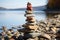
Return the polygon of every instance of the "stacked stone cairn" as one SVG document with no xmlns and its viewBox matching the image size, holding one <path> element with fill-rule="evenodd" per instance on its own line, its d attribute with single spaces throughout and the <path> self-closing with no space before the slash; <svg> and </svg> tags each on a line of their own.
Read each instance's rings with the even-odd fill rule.
<svg viewBox="0 0 60 40">
<path fill-rule="evenodd" d="M 50 39 L 50 36 L 46 34 L 44 34 L 44 33 L 40 32 L 41 30 L 39 30 L 40 27 L 37 24 L 33 14 L 32 6 L 31 3 L 28 2 L 27 4 L 27 8 L 25 12 L 27 13 L 24 15 L 26 17 L 26 23 L 22 25 L 25 28 L 19 31 L 22 31 L 24 33 L 24 40 L 43 40 L 43 39 L 40 39 L 41 36 L 45 37 L 46 38 Z M 48 36 L 48 37 L 47 37 Z M 45 40 L 45 39 L 44 40 Z"/>
<path fill-rule="evenodd" d="M 26 36 L 27 39 L 32 37 L 33 36 L 29 33 L 32 33 L 33 35 L 33 31 L 36 31 L 38 27 L 36 24 L 36 23 L 33 13 L 32 7 L 31 3 L 28 2 L 27 4 L 27 8 L 25 12 L 27 13 L 24 15 L 26 18 L 26 22 L 28 22 L 23 25 L 23 26 L 25 29 L 25 34 L 24 32 L 25 35 L 23 36 Z M 29 38 L 29 36 L 30 36 L 30 37 Z M 26 37 L 24 37 L 24 38 L 25 38 Z"/>
<path fill-rule="evenodd" d="M 27 7 L 26 14 L 25 15 L 27 23 L 25 25 L 27 26 L 24 26 L 25 28 L 33 30 L 35 30 L 39 27 L 36 25 L 36 23 L 33 13 L 31 3 L 28 2 Z"/>
</svg>

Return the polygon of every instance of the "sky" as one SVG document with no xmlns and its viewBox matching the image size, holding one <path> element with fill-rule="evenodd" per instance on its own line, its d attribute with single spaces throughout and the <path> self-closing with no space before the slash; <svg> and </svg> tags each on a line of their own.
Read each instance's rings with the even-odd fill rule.
<svg viewBox="0 0 60 40">
<path fill-rule="evenodd" d="M 0 7 L 11 8 L 25 8 L 28 1 L 29 2 L 30 2 L 34 8 L 34 6 L 42 6 L 47 4 L 47 0 L 0 0 Z"/>
</svg>

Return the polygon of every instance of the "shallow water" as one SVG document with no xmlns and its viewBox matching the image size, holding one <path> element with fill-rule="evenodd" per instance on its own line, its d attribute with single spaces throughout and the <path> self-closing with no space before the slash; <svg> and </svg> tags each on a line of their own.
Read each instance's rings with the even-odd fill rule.
<svg viewBox="0 0 60 40">
<path fill-rule="evenodd" d="M 11 28 L 12 26 L 16 26 L 24 24 L 25 22 L 26 17 L 24 17 L 25 11 L 0 11 L 0 29 L 2 26 L 6 26 L 7 28 Z M 34 13 L 36 20 L 40 21 L 38 20 L 44 20 L 46 17 L 46 15 L 44 11 L 36 11 L 32 12 Z"/>
</svg>

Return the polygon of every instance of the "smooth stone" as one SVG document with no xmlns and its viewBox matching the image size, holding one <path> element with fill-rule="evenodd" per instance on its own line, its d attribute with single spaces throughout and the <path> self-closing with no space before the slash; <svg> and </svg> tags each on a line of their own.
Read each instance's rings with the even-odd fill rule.
<svg viewBox="0 0 60 40">
<path fill-rule="evenodd" d="M 32 14 L 34 12 L 30 11 L 24 11 L 28 14 Z"/>
<path fill-rule="evenodd" d="M 21 28 L 23 29 L 16 29 L 20 32 L 24 32 L 23 33 L 27 32 L 31 32 L 31 30 L 26 28 Z"/>
<path fill-rule="evenodd" d="M 32 20 L 36 20 L 35 19 L 34 17 L 27 17 L 26 21 Z"/>
<path fill-rule="evenodd" d="M 34 38 L 39 36 L 41 34 L 39 33 L 25 33 L 24 36 L 26 38 Z"/>
<path fill-rule="evenodd" d="M 25 24 L 26 25 L 36 25 L 37 24 L 35 20 L 35 22 L 28 22 L 28 20 Z M 23 25 L 24 25 L 24 24 L 23 24 Z"/>
<path fill-rule="evenodd" d="M 51 40 L 51 38 L 48 34 L 44 33 L 41 33 L 40 37 L 41 36 L 50 40 Z"/>
<path fill-rule="evenodd" d="M 23 16 L 27 17 L 31 16 L 29 17 L 34 17 L 34 14 L 26 14 Z"/>
<path fill-rule="evenodd" d="M 39 40 L 38 37 L 34 37 L 36 38 L 30 38 L 26 40 Z"/>
<path fill-rule="evenodd" d="M 30 29 L 37 30 L 38 26 L 37 25 L 31 26 L 29 24 L 28 28 Z"/>
<path fill-rule="evenodd" d="M 38 26 L 36 25 L 29 25 L 26 24 L 22 25 L 23 27 L 34 30 L 37 30 Z"/>
<path fill-rule="evenodd" d="M 33 38 L 36 37 L 40 36 L 40 33 L 29 33 Z"/>
<path fill-rule="evenodd" d="M 48 39 L 52 39 L 51 38 L 48 34 L 38 33 L 27 33 L 29 34 L 25 34 L 25 37 L 29 38 L 33 38 L 41 36 Z"/>
</svg>

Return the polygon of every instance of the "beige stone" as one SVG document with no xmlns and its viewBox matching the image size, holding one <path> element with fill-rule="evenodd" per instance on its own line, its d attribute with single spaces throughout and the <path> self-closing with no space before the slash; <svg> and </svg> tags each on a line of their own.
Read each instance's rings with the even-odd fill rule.
<svg viewBox="0 0 60 40">
<path fill-rule="evenodd" d="M 36 25 L 29 25 L 25 24 L 24 26 L 23 24 L 23 27 L 35 30 L 36 29 L 37 31 L 38 26 Z"/>
<path fill-rule="evenodd" d="M 34 37 L 36 38 L 30 38 L 26 40 L 38 40 L 38 37 Z"/>
<path fill-rule="evenodd" d="M 32 14 L 26 14 L 23 16 L 27 17 L 31 16 L 29 17 L 34 17 L 34 15 Z"/>
<path fill-rule="evenodd" d="M 51 37 L 47 34 L 42 33 L 41 36 L 42 36 L 50 40 L 51 40 Z"/>
<path fill-rule="evenodd" d="M 24 24 L 31 25 L 36 25 L 36 22 L 32 23 L 31 23 L 28 22 Z"/>
<path fill-rule="evenodd" d="M 25 10 L 26 14 L 32 14 L 34 12 L 30 11 L 26 11 Z"/>
<path fill-rule="evenodd" d="M 28 28 L 30 29 L 37 30 L 38 26 L 37 25 L 31 26 L 29 24 Z"/>
<path fill-rule="evenodd" d="M 54 33 L 56 33 L 57 28 L 56 27 L 52 27 L 54 28 L 51 28 Z"/>
<path fill-rule="evenodd" d="M 6 26 L 2 26 L 2 29 L 5 33 L 7 30 Z"/>
<path fill-rule="evenodd" d="M 26 39 L 29 40 L 34 40 L 36 39 L 28 38 L 30 39 Z"/>
<path fill-rule="evenodd" d="M 31 20 L 35 20 L 35 18 L 33 17 L 29 17 L 31 16 L 27 17 L 26 21 L 27 19 L 27 21 Z"/>
<path fill-rule="evenodd" d="M 17 30 L 14 34 L 16 37 L 16 38 L 20 36 L 20 34 Z"/>
<path fill-rule="evenodd" d="M 30 19 L 25 20 L 28 22 L 33 22 L 31 23 L 35 22 L 35 18 L 33 17 Z"/>
</svg>

